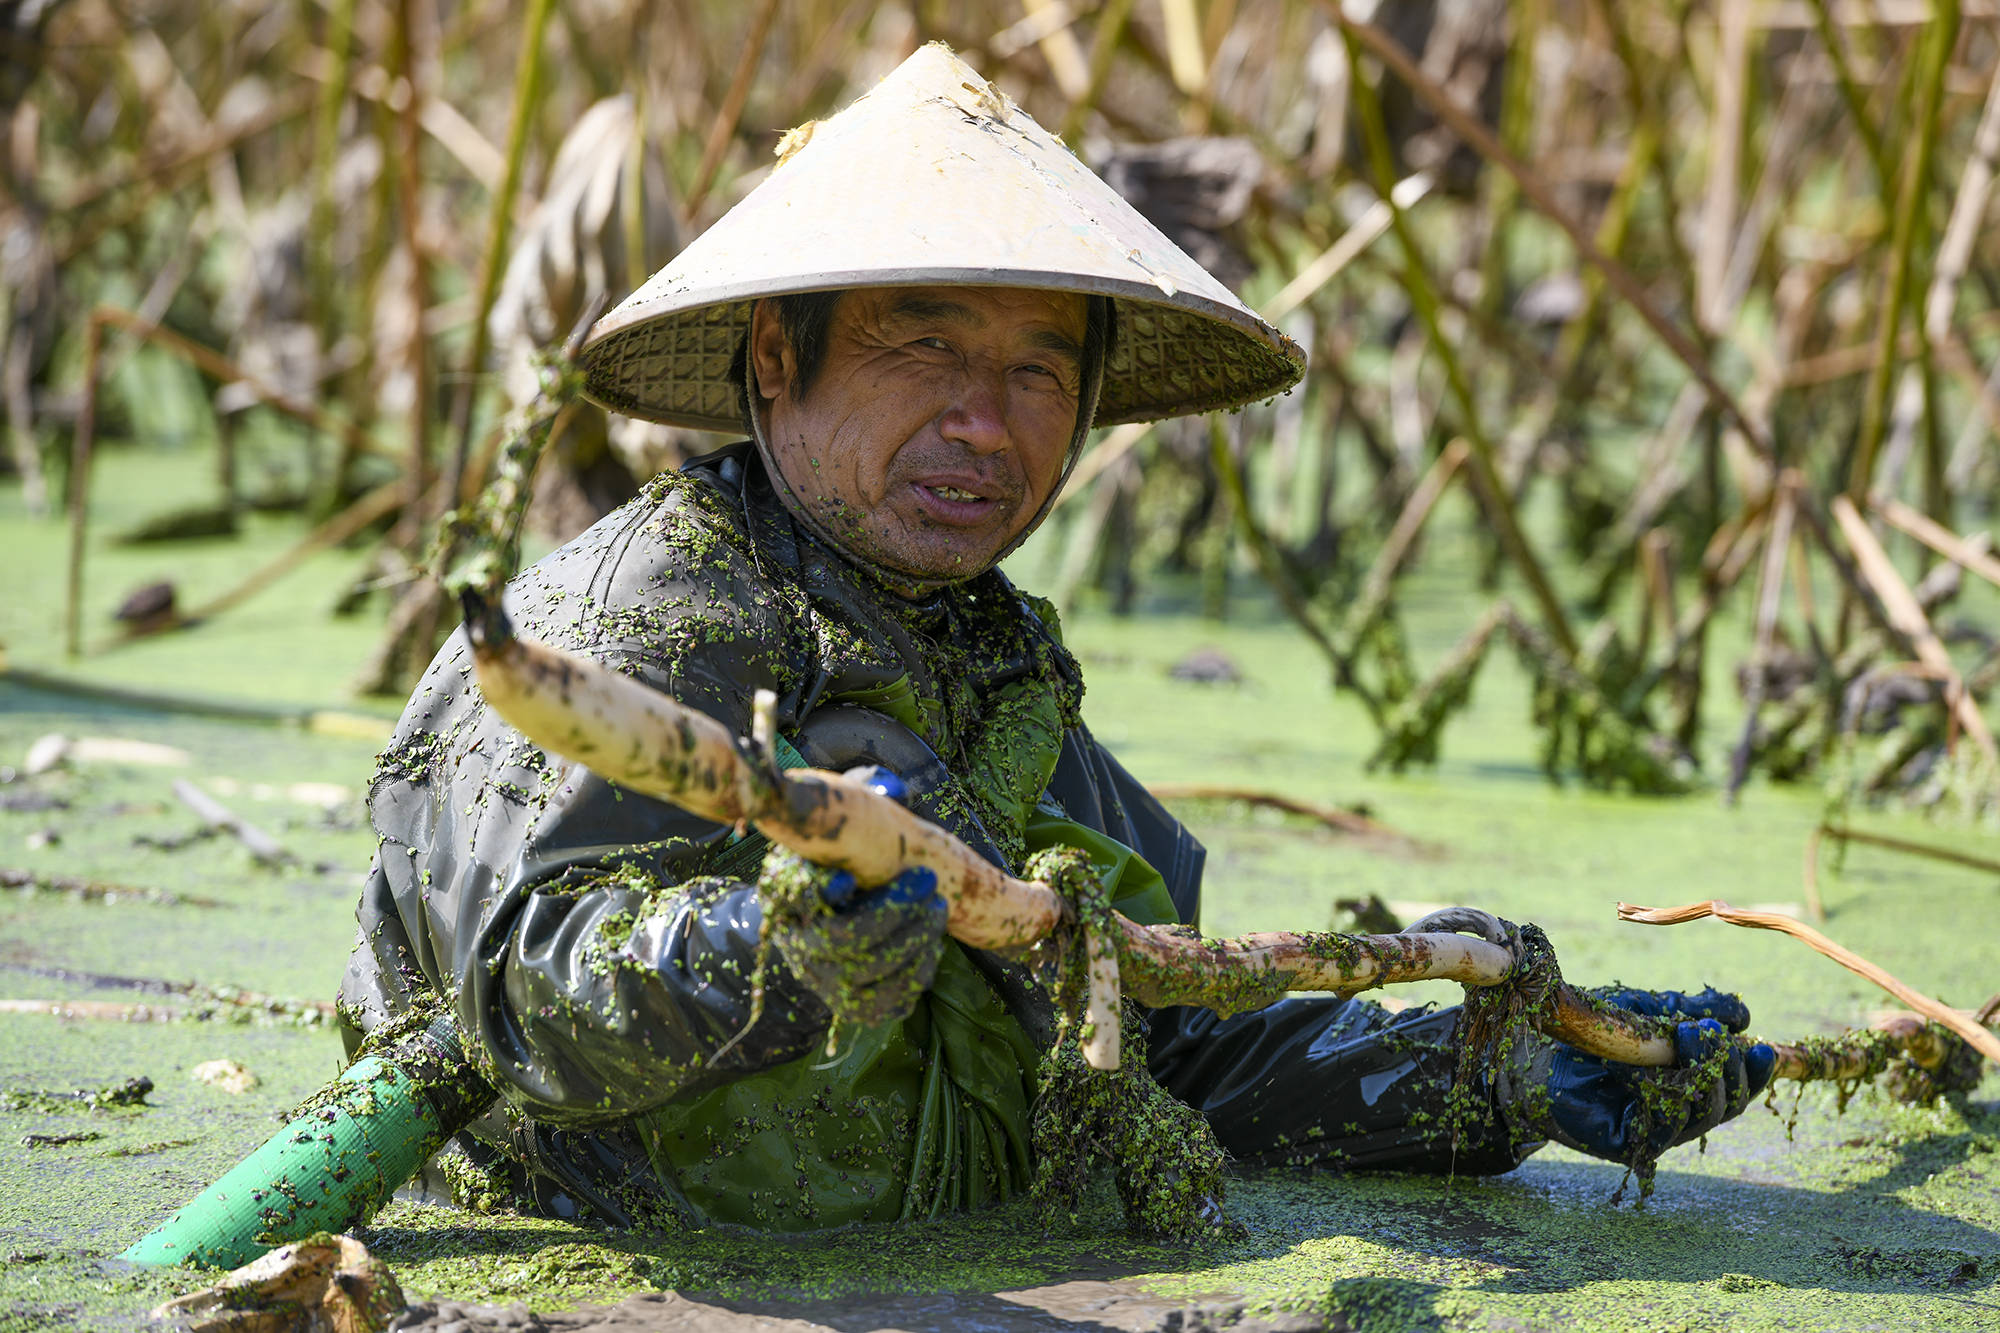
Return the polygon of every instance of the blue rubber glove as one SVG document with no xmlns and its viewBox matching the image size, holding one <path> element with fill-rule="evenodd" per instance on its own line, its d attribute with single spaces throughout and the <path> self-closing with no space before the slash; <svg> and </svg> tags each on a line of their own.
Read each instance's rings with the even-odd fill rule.
<svg viewBox="0 0 2000 1333">
<path fill-rule="evenodd" d="M 1624 990 L 1598 992 L 1596 997 L 1640 1015 L 1683 1019 L 1674 1030 L 1675 1067 L 1652 1070 L 1605 1060 L 1551 1041 L 1528 1079 L 1511 1079 L 1516 1088 L 1537 1083 L 1543 1096 L 1516 1097 L 1516 1110 L 1540 1133 L 1590 1155 L 1622 1163 L 1649 1160 L 1672 1147 L 1695 1139 L 1739 1114 L 1770 1080 L 1776 1053 L 1766 1043 L 1746 1044 L 1731 1039 L 1749 1026 L 1750 1012 L 1738 996 L 1709 988 L 1697 994 Z"/>
<path fill-rule="evenodd" d="M 868 1026 L 905 1019 L 934 978 L 942 955 L 949 906 L 937 891 L 935 873 L 926 867 L 911 867 L 886 884 L 863 889 L 850 872 L 813 865 L 776 846 L 765 857 L 765 877 L 807 875 L 816 883 L 818 903 L 800 916 L 773 919 L 773 940 L 789 969 L 830 1008 L 839 1024 Z M 903 782 L 890 770 L 873 767 L 845 775 L 900 802 L 907 798 Z"/>
</svg>

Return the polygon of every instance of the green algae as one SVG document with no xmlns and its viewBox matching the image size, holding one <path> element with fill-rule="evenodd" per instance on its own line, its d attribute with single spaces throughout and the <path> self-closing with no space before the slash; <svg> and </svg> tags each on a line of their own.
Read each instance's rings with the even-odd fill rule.
<svg viewBox="0 0 2000 1333">
<path fill-rule="evenodd" d="M 1110 1166 L 1128 1227 L 1138 1235 L 1183 1240 L 1202 1236 L 1223 1223 L 1223 1153 L 1203 1116 L 1165 1093 L 1146 1071 L 1144 1029 L 1134 1010 L 1119 1012 L 1121 1059 L 1116 1070 L 1097 1070 L 1086 1064 L 1082 1050 L 1095 1034 L 1087 1014 L 1088 956 L 1084 941 L 1115 939 L 1112 911 L 1103 878 L 1080 848 L 1052 847 L 1036 853 L 1024 867 L 1024 876 L 1055 888 L 1075 920 L 1063 932 L 1055 989 L 1057 1027 L 1053 1043 L 1040 1062 L 1032 1124 L 1035 1176 L 1030 1195 L 1045 1218 L 1074 1220 L 1095 1166 Z"/>
<path fill-rule="evenodd" d="M 1189 1300 L 1226 1290 L 1272 1308 L 1317 1308 L 1383 1327 L 1858 1328 L 1874 1323 L 1974 1329 L 1992 1323 L 2000 1212 L 1993 1202 L 2000 1088 L 1990 1076 L 1963 1109 L 1905 1110 L 1867 1091 L 1838 1119 L 1831 1090 L 1806 1090 L 1791 1145 L 1781 1116 L 1757 1107 L 1696 1150 L 1670 1152 L 1644 1212 L 1608 1205 L 1622 1171 L 1553 1149 L 1498 1181 L 1249 1173 L 1227 1179 L 1229 1206 L 1244 1235 L 1171 1248 L 1125 1238 L 1114 1183 L 1098 1178 L 1071 1220 L 1048 1224 L 1021 1204 L 947 1222 L 871 1227 L 791 1242 L 715 1230 L 679 1235 L 585 1231 L 561 1222 L 392 1205 L 368 1236 L 411 1290 L 556 1308 L 659 1287 L 807 1301 L 863 1291 L 999 1291 L 1105 1271 Z M 1655 806 L 1548 790 L 1534 775 L 1444 769 L 1433 779 L 1357 786 L 1352 751 L 1345 763 L 1293 768 L 1341 800 L 1364 793 L 1385 818 L 1456 847 L 1447 862 L 1413 862 L 1305 827 L 1202 812 L 1196 830 L 1211 846 L 1210 928 L 1237 931 L 1319 920 L 1357 878 L 1394 900 L 1458 898 L 1564 925 L 1558 936 L 1571 978 L 1683 986 L 1710 979 L 1748 991 L 1759 1031 L 1785 1037 L 1857 1020 L 1878 1001 L 1842 973 L 1752 933 L 1693 927 L 1663 932 L 1608 924 L 1612 896 L 1641 897 L 1686 865 L 1703 871 L 1702 890 L 1747 902 L 1791 888 L 1795 849 L 1815 814 L 1809 801 L 1754 787 L 1740 816 L 1694 801 Z M 335 1071 L 336 1044 L 313 1032 L 251 1030 L 268 1047 L 229 1050 L 266 1077 L 265 1110 L 161 1078 L 162 1063 L 134 1059 L 160 1032 L 10 1017 L 0 1031 L 36 1075 L 0 1064 L 10 1086 L 87 1086 L 123 1069 L 147 1069 L 174 1097 L 103 1142 L 35 1153 L 54 1164 L 106 1162 L 72 1187 L 16 1177 L 6 1192 L 7 1248 L 45 1249 L 53 1257 L 0 1276 L 0 1309 L 73 1310 L 109 1324 L 205 1279 L 196 1273 L 122 1274 L 107 1258 L 262 1140 L 280 1112 Z M 247 879 L 220 843 L 140 863 L 77 838 L 71 842 L 143 876 L 229 896 L 218 948 L 151 957 L 152 971 L 246 978 L 260 947 L 297 951 L 283 966 L 318 968 L 329 990 L 352 933 L 347 885 L 289 889 L 283 877 Z M 1995 961 L 1948 927 L 1976 875 L 1871 858 L 1857 848 L 1845 878 L 1828 884 L 1835 932 L 1870 950 L 1928 950 L 1929 961 L 1904 967 L 1953 999 L 1975 1000 Z M 1145 635 L 1133 633 L 1094 724 L 1115 734 L 1130 724 L 1113 706 L 1189 709 L 1206 696 L 1144 670 Z M 40 900 L 16 914 L 59 917 L 82 949 L 109 926 L 127 943 L 148 937 L 170 910 L 141 906 L 118 912 Z M 327 896 L 326 935 L 311 946 L 265 930 L 260 898 L 277 890 L 299 910 Z M 1257 709 L 1236 736 L 1270 762 L 1272 722 Z M 113 1152 L 186 1137 L 193 1149 L 114 1159 Z M 201 750 L 220 738 L 176 723 L 171 734 Z M 1269 643 L 1249 659 L 1276 673 L 1286 664 Z M 1326 734 L 1290 726 L 1302 751 L 1324 742 Z M 372 840 L 349 829 L 356 866 Z M 197 1039 L 177 1062 L 217 1053 Z M 0 1134 L 46 1129 L 0 1118 Z M 1646 865 L 1622 864 L 1631 845 L 1647 849 Z M 201 1030 L 169 1028 L 175 1046 Z"/>
<path fill-rule="evenodd" d="M 1165 1246 L 1125 1236 L 1114 1181 L 1099 1175 L 1070 1219 L 1045 1222 L 1024 1201 L 948 1221 L 872 1226 L 788 1241 L 727 1231 L 611 1233 L 545 1220 L 392 1204 L 368 1236 L 411 1291 L 557 1308 L 659 1288 L 809 1301 L 858 1292 L 992 1292 L 1104 1273 L 1189 1301 L 1232 1292 L 1257 1308 L 1324 1309 L 1362 1327 L 1684 1329 L 1990 1328 L 2000 1323 L 2000 1079 L 1989 1073 L 1967 1099 L 1911 1108 L 1864 1089 L 1839 1116 L 1833 1088 L 1791 1090 L 1663 1161 L 1646 1207 L 1611 1206 L 1623 1169 L 1553 1148 L 1497 1180 L 1241 1171 L 1225 1179 L 1239 1234 Z M 1742 904 L 1799 901 L 1799 850 L 1821 814 L 1816 793 L 1752 785 L 1734 812 L 1703 796 L 1657 803 L 1549 788 L 1535 765 L 1528 680 L 1505 654 L 1488 664 L 1473 708 L 1443 737 L 1436 769 L 1396 780 L 1362 774 L 1373 732 L 1357 704 L 1326 694 L 1323 663 L 1283 625 L 1248 607 L 1238 623 L 1073 616 L 1067 630 L 1091 681 L 1087 717 L 1100 738 L 1145 779 L 1237 782 L 1335 804 L 1363 798 L 1388 824 L 1451 849 L 1437 861 L 1211 805 L 1184 809 L 1210 850 L 1204 927 L 1216 935 L 1325 923 L 1336 899 L 1377 893 L 1390 904 L 1466 902 L 1549 929 L 1570 980 L 1692 988 L 1710 980 L 1745 994 L 1757 1034 L 1791 1040 L 1864 1022 L 1880 997 L 1830 964 L 1769 935 L 1704 925 L 1661 930 L 1612 923 L 1615 899 L 1665 903 L 1715 895 Z M 110 1258 L 268 1136 L 281 1113 L 337 1072 L 339 1043 L 313 1030 L 79 1023 L 0 1015 L 0 1087 L 98 1087 L 143 1070 L 158 1084 L 147 1110 L 92 1118 L 0 1112 L 0 1142 L 88 1125 L 105 1139 L 16 1153 L 0 1165 L 0 1253 L 41 1256 L 0 1265 L 0 1327 L 136 1327 L 145 1308 L 210 1279 L 187 1271 L 135 1272 Z M 171 853 L 130 845 L 129 831 L 176 832 L 186 821 L 172 810 L 112 816 L 119 805 L 159 804 L 167 781 L 157 772 L 84 771 L 66 813 L 0 812 L 8 861 L 220 899 L 218 910 L 0 897 L 5 956 L 306 996 L 330 995 L 353 938 L 353 893 L 374 839 L 301 809 L 273 822 L 304 859 L 344 864 L 344 874 L 264 873 L 219 839 Z M 1831 933 L 1924 989 L 1969 1006 L 2000 987 L 2000 946 L 1964 926 L 1990 879 L 1855 847 L 1838 873 L 1822 870 Z M 45 731 L 129 734 L 194 750 L 198 771 L 271 782 L 307 778 L 362 785 L 372 745 L 88 705 L 0 684 L 0 761 Z M 258 684 L 223 623 L 91 668 L 320 701 L 338 698 L 346 660 L 311 628 L 256 653 L 287 676 Z M 1465 618 L 1462 604 L 1419 579 L 1401 603 L 1419 661 L 1433 661 Z M 1166 678 L 1164 670 L 1199 639 L 1248 664 L 1246 686 L 1226 692 Z M 265 1081 L 240 1099 L 187 1081 L 187 1068 L 216 1054 L 240 1059 Z M 22 851 L 24 833 L 55 820 L 66 836 L 55 848 Z M 0 972 L 0 992 L 25 998 L 58 988 Z M 2000 839 L 1952 825 L 1969 850 L 1994 856 Z M 1458 988 L 1430 983 L 1398 995 L 1456 1001 Z M 1925 837 L 1923 823 L 1883 814 L 1881 828 Z M 9 628 L 10 647 L 26 656 L 33 633 Z M 1455 558 L 1443 528 L 1431 558 Z M 4 615 L 47 615 L 47 599 Z"/>
</svg>

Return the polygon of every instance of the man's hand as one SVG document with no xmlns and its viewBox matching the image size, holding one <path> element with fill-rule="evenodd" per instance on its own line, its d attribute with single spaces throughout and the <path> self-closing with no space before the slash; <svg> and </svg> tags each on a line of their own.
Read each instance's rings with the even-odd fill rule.
<svg viewBox="0 0 2000 1333">
<path fill-rule="evenodd" d="M 1681 1019 L 1673 1034 L 1677 1062 L 1672 1068 L 1648 1069 L 1607 1061 L 1552 1041 L 1530 1052 L 1503 1081 L 1504 1113 L 1537 1133 L 1590 1155 L 1625 1164 L 1648 1159 L 1704 1134 L 1740 1113 L 1770 1079 L 1776 1054 L 1762 1042 L 1746 1046 L 1731 1038 L 1748 1028 L 1750 1013 L 1739 997 L 1710 988 L 1696 994 L 1623 990 L 1597 993 L 1599 998 L 1637 1014 Z"/>
<path fill-rule="evenodd" d="M 870 1026 L 905 1019 L 937 974 L 950 907 L 937 891 L 934 871 L 912 866 L 887 884 L 863 889 L 849 872 L 830 870 L 774 846 L 765 859 L 763 874 L 766 884 L 783 881 L 788 890 L 777 898 L 798 905 L 798 911 L 773 918 L 773 940 L 787 965 L 832 1011 L 838 1024 Z M 886 769 L 869 769 L 847 776 L 902 801 L 904 784 Z M 812 893 L 798 893 L 801 882 L 812 885 Z"/>
</svg>

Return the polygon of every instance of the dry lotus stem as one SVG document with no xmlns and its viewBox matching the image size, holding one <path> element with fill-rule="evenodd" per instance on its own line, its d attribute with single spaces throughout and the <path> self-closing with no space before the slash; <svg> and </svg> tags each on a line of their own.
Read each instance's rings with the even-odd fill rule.
<svg viewBox="0 0 2000 1333">
<path fill-rule="evenodd" d="M 671 802 L 717 824 L 754 824 L 767 838 L 814 862 L 850 871 L 861 884 L 882 884 L 912 865 L 931 868 L 949 905 L 948 930 L 962 943 L 988 949 L 1020 948 L 1049 935 L 1065 918 L 1065 904 L 1049 885 L 1016 879 L 973 852 L 953 835 L 897 803 L 829 771 L 802 768 L 779 773 L 749 761 L 724 725 L 594 661 L 515 634 L 498 607 L 468 596 L 467 623 L 481 692 L 493 709 L 532 742 L 631 790 Z M 1290 990 L 1325 990 L 1349 995 L 1379 986 L 1436 978 L 1489 987 L 1510 979 L 1514 955 L 1505 944 L 1443 931 L 1370 936 L 1277 932 L 1209 942 L 1180 927 L 1144 927 L 1112 912 L 1116 949 L 1087 931 L 1090 986 L 1086 1059 L 1099 1069 L 1116 1068 L 1120 984 L 1144 1004 L 1189 1003 L 1228 1013 L 1263 1007 Z M 1557 995 L 1548 1035 L 1609 1059 L 1650 1066 L 1672 1064 L 1671 1042 L 1585 1003 L 1564 987 Z"/>
<path fill-rule="evenodd" d="M 1673 908 L 1648 908 L 1622 903 L 1617 908 L 1618 919 L 1646 924 L 1675 925 L 1711 916 L 1733 925 L 1780 931 L 1806 942 L 1810 947 L 1887 991 L 1916 1013 L 1952 1031 L 1987 1059 L 2000 1064 L 2000 1038 L 1968 1016 L 1911 988 L 1875 964 L 1844 948 L 1809 926 L 1779 914 L 1738 909 L 1719 901 L 1712 900 Z"/>
</svg>

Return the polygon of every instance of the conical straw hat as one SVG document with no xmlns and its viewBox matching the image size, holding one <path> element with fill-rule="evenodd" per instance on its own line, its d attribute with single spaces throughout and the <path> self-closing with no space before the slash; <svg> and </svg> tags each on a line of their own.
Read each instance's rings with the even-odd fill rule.
<svg viewBox="0 0 2000 1333">
<path fill-rule="evenodd" d="M 582 352 L 588 394 L 616 412 L 719 432 L 745 429 L 738 386 L 729 373 L 755 298 L 805 291 L 870 286 L 957 284 L 1057 289 L 1110 296 L 1117 305 L 1118 336 L 1102 385 L 1095 423 L 1104 425 L 1233 407 L 1286 390 L 1304 374 L 1304 353 L 1183 253 L 1052 136 L 940 43 L 921 49 L 840 114 L 787 136 L 787 151 L 766 181 L 594 327 Z"/>
</svg>

